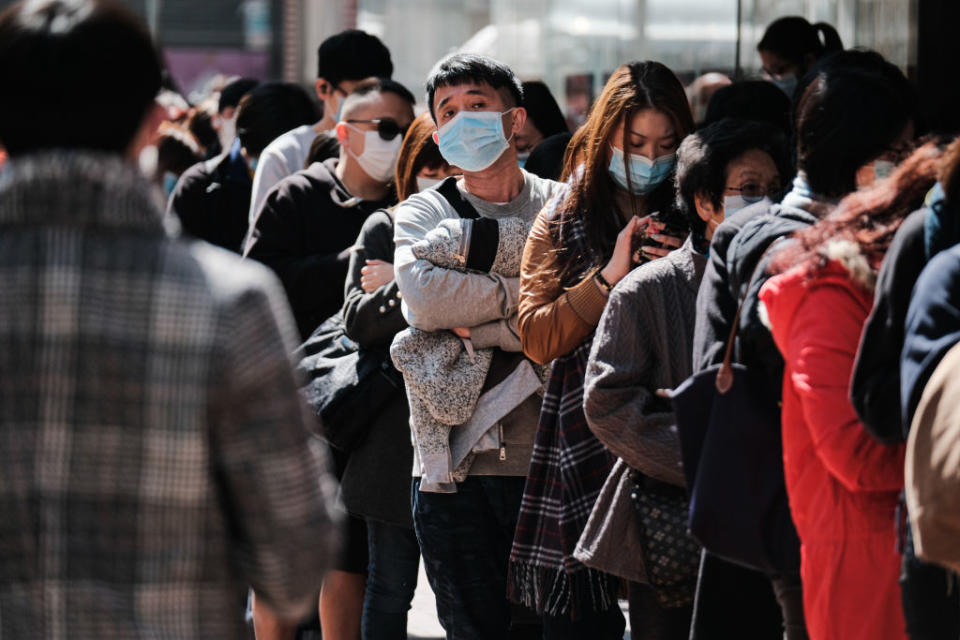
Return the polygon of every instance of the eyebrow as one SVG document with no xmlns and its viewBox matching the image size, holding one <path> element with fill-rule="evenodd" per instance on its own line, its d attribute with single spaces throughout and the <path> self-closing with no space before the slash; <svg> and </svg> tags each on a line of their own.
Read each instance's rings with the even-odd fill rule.
<svg viewBox="0 0 960 640">
<path fill-rule="evenodd" d="M 668 135 L 660 137 L 658 140 L 664 140 L 677 137 L 677 133 L 673 132 Z M 630 133 L 635 136 L 643 138 L 649 138 L 646 135 L 632 130 L 630 130 Z"/>
<path fill-rule="evenodd" d="M 470 89 L 466 91 L 466 95 L 478 95 L 484 97 L 489 97 L 482 89 Z M 454 96 L 451 95 L 441 100 L 437 106 L 437 110 L 442 109 L 445 104 L 451 100 Z"/>
</svg>

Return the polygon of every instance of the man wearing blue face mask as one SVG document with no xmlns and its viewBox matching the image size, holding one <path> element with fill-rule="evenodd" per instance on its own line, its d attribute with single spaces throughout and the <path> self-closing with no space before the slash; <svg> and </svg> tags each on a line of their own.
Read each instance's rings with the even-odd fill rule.
<svg viewBox="0 0 960 640">
<path fill-rule="evenodd" d="M 427 81 L 427 101 L 438 129 L 435 138 L 445 161 L 463 171 L 463 180 L 449 178 L 436 188 L 412 196 L 396 208 L 396 277 L 403 300 L 403 313 L 411 326 L 424 331 L 452 331 L 476 348 L 496 348 L 484 391 L 497 390 L 502 416 L 476 416 L 453 430 L 480 425 L 486 434 L 465 463 L 452 472 L 455 493 L 420 492 L 420 460 L 414 460 L 413 515 L 428 578 L 436 594 L 439 619 L 449 635 L 461 638 L 506 637 L 511 619 L 506 589 L 508 559 L 533 444 L 540 406 L 539 397 L 529 385 L 530 364 L 522 355 L 515 317 L 519 302 L 519 279 L 488 273 L 473 273 L 441 268 L 415 257 L 410 248 L 446 219 L 477 217 L 469 254 L 496 248 L 497 236 L 482 237 L 483 220 L 516 217 L 531 221 L 561 185 L 525 172 L 518 165 L 515 136 L 526 120 L 520 83 L 509 68 L 492 60 L 471 54 L 456 54 L 439 62 Z"/>
</svg>

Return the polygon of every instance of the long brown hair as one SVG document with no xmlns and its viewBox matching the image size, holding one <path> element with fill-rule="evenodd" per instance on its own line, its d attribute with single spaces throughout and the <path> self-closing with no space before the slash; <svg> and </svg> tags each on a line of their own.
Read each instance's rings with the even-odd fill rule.
<svg viewBox="0 0 960 640">
<path fill-rule="evenodd" d="M 874 270 L 878 268 L 897 230 L 908 215 L 922 206 L 926 195 L 936 182 L 944 157 L 944 149 L 933 140 L 922 145 L 900 164 L 889 178 L 879 181 L 869 188 L 855 192 L 844 198 L 833 212 L 814 225 L 797 233 L 794 242 L 776 254 L 771 264 L 771 270 L 775 273 L 785 271 L 796 265 L 803 265 L 811 277 L 829 262 L 826 248 L 831 241 L 844 240 L 854 243 Z"/>
<path fill-rule="evenodd" d="M 414 119 L 405 135 L 397 162 L 395 177 L 395 182 L 398 201 L 401 202 L 413 194 L 418 192 L 417 177 L 420 171 L 426 167 L 433 168 L 448 166 L 432 137 L 436 127 L 428 111 L 424 112 Z"/>
<path fill-rule="evenodd" d="M 607 170 L 610 144 L 617 126 L 623 124 L 623 148 L 628 149 L 629 123 L 635 114 L 646 109 L 655 109 L 667 115 L 673 124 L 678 143 L 694 129 L 693 119 L 683 86 L 668 67 L 656 61 L 634 61 L 620 66 L 614 71 L 593 107 L 585 124 L 574 134 L 565 155 L 562 179 L 570 184 L 570 191 L 558 210 L 558 224 L 577 216 L 581 218 L 592 260 L 605 260 L 613 250 L 612 241 L 623 226 L 623 220 L 617 213 L 614 197 L 617 187 Z M 647 196 L 648 212 L 656 202 L 666 209 L 672 205 L 674 187 L 672 176 Z M 561 275 L 567 275 L 565 266 L 571 262 L 569 258 L 561 258 Z M 636 199 L 631 197 L 632 214 L 638 214 Z M 632 194 L 629 167 L 625 167 L 629 190 Z M 624 152 L 625 165 L 629 160 L 629 153 Z"/>
</svg>

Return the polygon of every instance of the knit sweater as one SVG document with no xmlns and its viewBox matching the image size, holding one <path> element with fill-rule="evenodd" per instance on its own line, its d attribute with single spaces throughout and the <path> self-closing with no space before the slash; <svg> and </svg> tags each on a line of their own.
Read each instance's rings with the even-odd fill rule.
<svg viewBox="0 0 960 640">
<path fill-rule="evenodd" d="M 584 409 L 590 428 L 600 441 L 632 467 L 653 478 L 676 485 L 683 485 L 679 439 L 670 402 L 655 395 L 656 389 L 673 389 L 692 374 L 692 348 L 697 292 L 707 259 L 694 251 L 689 238 L 681 249 L 632 271 L 613 290 L 596 332 L 585 377 Z"/>
</svg>

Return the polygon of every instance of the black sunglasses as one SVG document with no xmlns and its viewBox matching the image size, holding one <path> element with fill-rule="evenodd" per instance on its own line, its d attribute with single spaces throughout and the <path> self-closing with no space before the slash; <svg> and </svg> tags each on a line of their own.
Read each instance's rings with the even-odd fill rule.
<svg viewBox="0 0 960 640">
<path fill-rule="evenodd" d="M 381 138 L 386 141 L 392 141 L 398 134 L 404 136 L 408 127 L 401 128 L 395 120 L 387 118 L 388 119 L 372 119 L 368 120 L 350 119 L 345 121 L 352 124 L 356 123 L 375 124 L 377 132 Z"/>
</svg>

